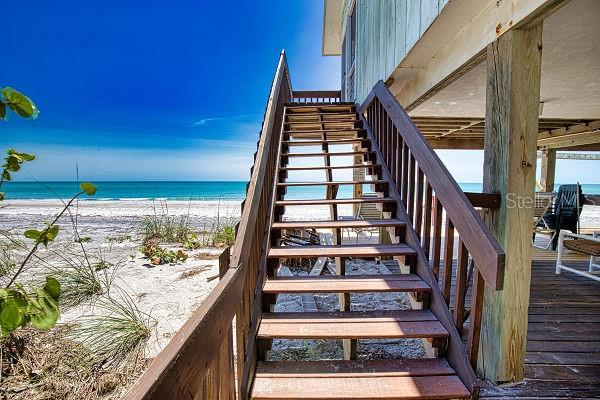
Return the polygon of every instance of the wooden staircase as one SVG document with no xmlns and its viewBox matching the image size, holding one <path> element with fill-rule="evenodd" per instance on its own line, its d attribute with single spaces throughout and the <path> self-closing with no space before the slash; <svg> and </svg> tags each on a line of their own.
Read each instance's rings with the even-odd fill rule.
<svg viewBox="0 0 600 400">
<path fill-rule="evenodd" d="M 493 208 L 500 204 L 499 196 L 490 193 L 464 194 L 424 137 L 381 80 L 360 106 L 341 101 L 341 91 L 295 91 L 292 87 L 285 52 L 281 53 L 274 76 L 242 208 L 234 247 L 225 250 L 219 258 L 220 281 L 126 395 L 125 400 L 202 399 L 209 400 L 292 399 L 417 399 L 476 398 L 480 387 L 472 367 L 478 361 L 485 290 L 502 290 L 505 254 L 474 207 Z M 342 340 L 343 358 L 300 361 L 276 359 L 274 340 Z M 424 341 L 430 358 L 414 359 L 369 359 L 369 351 L 363 351 L 367 339 Z M 356 298 L 393 295 L 402 292 L 413 298 L 414 309 L 377 309 L 381 303 L 371 303 L 361 311 Z M 377 269 L 361 269 L 360 275 L 346 274 L 346 260 L 363 258 L 374 264 L 377 259 L 395 273 L 365 275 Z M 281 312 L 274 308 L 278 296 L 299 293 L 304 312 Z M 288 211 L 294 206 L 323 207 L 330 214 L 318 220 L 306 212 L 305 221 L 290 220 Z M 342 231 L 379 231 L 386 241 L 342 241 Z M 317 260 L 308 276 L 293 276 L 285 265 L 295 261 Z M 339 299 L 338 310 L 318 310 L 313 293 Z M 325 195 L 312 198 L 291 198 L 291 191 L 311 191 L 321 186 Z M 291 174 L 322 173 L 322 182 L 288 178 Z M 352 180 L 334 179 L 334 174 L 353 172 Z M 355 219 L 346 219 L 340 212 L 352 206 Z M 375 195 L 361 194 L 362 185 L 370 185 Z M 347 187 L 354 188 L 352 197 L 340 195 Z M 315 235 L 312 229 L 332 231 Z"/>
<path fill-rule="evenodd" d="M 471 398 L 471 393 L 444 357 L 450 334 L 434 313 L 428 309 L 429 295 L 439 287 L 432 287 L 416 274 L 414 265 L 418 251 L 405 243 L 406 231 L 414 229 L 405 214 L 399 213 L 394 199 L 388 198 L 389 182 L 381 173 L 381 166 L 373 163 L 375 159 L 371 141 L 353 104 L 306 104 L 288 103 L 284 110 L 279 153 L 270 245 L 267 251 L 268 269 L 262 292 L 263 313 L 256 333 L 258 360 L 249 396 L 256 400 L 279 399 L 442 399 Z M 355 347 L 346 360 L 282 361 L 267 359 L 273 339 L 304 339 L 343 340 L 345 346 Z M 356 360 L 356 339 L 416 339 L 424 340 L 438 358 L 365 360 Z M 337 293 L 342 295 L 340 310 L 324 312 L 273 312 L 277 294 Z M 354 311 L 350 302 L 350 293 L 408 292 L 423 309 Z M 278 267 L 295 258 L 309 259 L 321 257 L 335 259 L 340 274 L 321 276 L 277 276 Z M 411 273 L 384 275 L 345 275 L 343 266 L 348 258 L 368 259 L 373 262 L 382 257 L 394 257 L 409 269 Z M 334 245 L 281 246 L 279 240 L 286 232 L 300 229 L 332 230 Z M 350 244 L 342 242 L 340 230 L 350 228 L 385 228 L 392 238 L 389 244 Z M 384 219 L 339 219 L 338 205 L 375 203 L 384 213 Z M 330 219 L 293 221 L 285 217 L 285 208 L 294 206 L 329 206 Z M 299 186 L 324 186 L 324 199 L 285 199 L 287 189 Z M 357 198 L 336 198 L 340 185 L 368 185 L 379 197 Z M 333 181 L 333 170 L 365 168 L 373 179 Z M 324 179 L 320 182 L 287 180 L 289 172 L 322 171 Z M 361 163 L 349 165 L 331 165 L 331 159 L 337 156 L 361 157 Z M 289 166 L 290 160 L 306 157 L 321 160 L 323 165 Z M 330 146 L 353 145 L 353 151 L 332 151 Z M 318 150 L 298 151 L 309 146 Z"/>
</svg>

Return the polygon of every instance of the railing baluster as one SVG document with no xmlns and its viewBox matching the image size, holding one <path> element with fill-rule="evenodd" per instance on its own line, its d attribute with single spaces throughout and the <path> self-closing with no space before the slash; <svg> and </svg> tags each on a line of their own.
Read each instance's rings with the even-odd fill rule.
<svg viewBox="0 0 600 400">
<path fill-rule="evenodd" d="M 455 290 L 454 305 L 454 319 L 457 330 L 462 335 L 464 319 L 464 308 L 467 289 L 467 278 L 468 260 L 469 258 L 467 249 L 461 239 L 459 237 L 458 250 L 458 255 Z"/>
<path fill-rule="evenodd" d="M 474 265 L 472 290 L 471 297 L 470 324 L 468 340 L 468 349 L 471 366 L 475 369 L 477 366 L 477 361 L 479 349 L 481 324 L 483 305 L 483 298 L 485 282 L 476 265 Z"/>
<path fill-rule="evenodd" d="M 386 123 L 386 128 L 388 132 L 387 153 L 387 158 L 388 158 L 387 162 L 393 172 L 394 168 L 394 160 L 392 157 L 392 151 L 394 148 L 394 133 L 392 130 L 392 120 L 386 115 L 385 121 Z"/>
<path fill-rule="evenodd" d="M 407 209 L 408 215 L 411 221 L 414 222 L 415 193 L 415 184 L 416 174 L 415 168 L 416 164 L 415 159 L 411 151 L 409 154 L 409 169 L 408 190 L 407 203 L 408 201 Z"/>
<path fill-rule="evenodd" d="M 396 126 L 392 125 L 395 140 L 394 145 L 394 168 L 392 174 L 396 188 L 400 189 L 401 185 L 400 184 L 400 179 L 402 175 L 402 148 L 403 144 L 402 137 L 396 128 Z"/>
<path fill-rule="evenodd" d="M 417 164 L 416 168 L 417 172 L 417 184 L 416 193 L 415 210 L 414 227 L 418 237 L 422 240 L 422 228 L 423 204 L 424 176 L 423 172 Z"/>
<path fill-rule="evenodd" d="M 425 254 L 428 259 L 430 258 L 431 233 L 432 206 L 432 189 L 429 183 L 426 180 L 424 207 L 425 205 L 424 214 L 424 218 L 423 243 L 423 247 Z"/>
<path fill-rule="evenodd" d="M 402 151 L 402 190 L 401 199 L 402 197 L 404 207 L 406 208 L 408 203 L 408 192 L 409 168 L 409 148 L 404 140 Z"/>
<path fill-rule="evenodd" d="M 450 302 L 453 265 L 454 237 L 454 227 L 452 222 L 447 215 L 446 218 L 446 225 L 444 251 L 444 263 L 442 279 L 442 289 L 445 301 L 448 306 Z"/>
</svg>

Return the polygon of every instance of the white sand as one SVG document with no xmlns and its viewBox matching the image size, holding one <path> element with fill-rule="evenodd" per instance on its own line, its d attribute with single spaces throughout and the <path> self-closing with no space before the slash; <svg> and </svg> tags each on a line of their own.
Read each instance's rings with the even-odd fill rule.
<svg viewBox="0 0 600 400">
<path fill-rule="evenodd" d="M 169 201 L 168 203 L 147 201 L 81 201 L 71 211 L 77 214 L 78 231 L 81 237 L 91 237 L 91 242 L 84 244 L 87 252 L 93 258 L 102 257 L 113 265 L 105 272 L 114 279 L 111 287 L 116 295 L 121 288 L 136 304 L 141 311 L 150 315 L 157 323 L 148 344 L 147 356 L 153 357 L 163 348 L 217 283 L 218 279 L 206 280 L 218 274 L 218 256 L 223 249 L 199 249 L 185 252 L 190 256 L 186 262 L 173 265 L 151 266 L 140 252 L 141 238 L 138 226 L 146 215 L 166 212 L 172 216 L 189 215 L 190 223 L 199 229 L 212 227 L 218 216 L 229 224 L 240 217 L 240 202 L 200 202 Z M 58 201 L 5 201 L 0 209 L 0 230 L 6 230 L 17 237 L 21 237 L 25 229 L 41 228 L 60 211 L 62 204 Z M 41 249 L 39 254 L 43 259 L 52 260 L 52 265 L 57 264 L 58 254 L 68 249 L 79 253 L 78 244 L 73 243 L 74 234 L 69 215 L 64 215 L 60 221 L 61 230 L 57 241 L 49 245 L 49 250 Z M 97 312 L 93 305 L 93 299 L 72 309 L 63 308 L 60 322 L 76 321 L 82 315 L 87 315 Z M 181 273 L 199 270 L 203 271 L 189 277 L 181 278 Z M 41 267 L 35 266 L 24 277 L 31 276 Z M 182 247 L 163 246 L 170 249 L 176 250 Z"/>
</svg>

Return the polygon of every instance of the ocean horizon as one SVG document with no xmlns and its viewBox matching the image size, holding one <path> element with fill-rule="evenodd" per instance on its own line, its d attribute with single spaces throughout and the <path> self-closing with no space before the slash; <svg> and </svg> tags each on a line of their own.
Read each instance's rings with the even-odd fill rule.
<svg viewBox="0 0 600 400">
<path fill-rule="evenodd" d="M 95 196 L 85 199 L 95 201 L 167 200 L 244 200 L 246 193 L 246 182 L 242 181 L 93 181 L 98 190 Z M 4 182 L 2 190 L 6 195 L 6 200 L 41 200 L 64 199 L 69 198 L 79 190 L 77 181 L 38 181 L 36 182 Z M 326 190 L 322 187 L 294 187 L 287 190 L 286 198 L 290 199 L 304 197 L 320 198 L 324 196 Z M 464 182 L 458 184 L 464 192 L 481 192 L 483 184 L 476 182 Z M 600 184 L 581 184 L 584 193 L 600 193 Z M 343 184 L 338 194 L 340 198 L 352 196 L 352 186 Z M 560 184 L 556 184 L 555 189 L 556 191 Z M 369 191 L 367 186 L 364 191 Z"/>
</svg>

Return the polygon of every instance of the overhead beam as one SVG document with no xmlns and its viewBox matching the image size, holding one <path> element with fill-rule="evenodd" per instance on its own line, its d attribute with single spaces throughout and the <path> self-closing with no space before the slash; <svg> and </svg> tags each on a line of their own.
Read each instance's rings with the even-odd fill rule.
<svg viewBox="0 0 600 400">
<path fill-rule="evenodd" d="M 561 137 L 546 139 L 538 141 L 538 147 L 543 150 L 544 149 L 563 149 L 573 147 L 596 144 L 600 144 L 600 131 L 596 131 L 594 132 L 587 132 Z"/>
<path fill-rule="evenodd" d="M 556 152 L 555 159 L 576 160 L 589 160 L 596 161 L 600 160 L 600 154 L 587 154 L 574 153 Z M 538 158 L 544 158 L 543 152 L 538 152 Z"/>
<path fill-rule="evenodd" d="M 415 45 L 388 78 L 393 78 L 394 82 L 389 88 L 405 109 L 411 110 L 460 77 L 484 60 L 486 47 L 495 40 L 510 30 L 541 21 L 565 3 L 563 0 L 515 0 L 509 1 L 485 0 L 465 0 L 461 1 L 450 1 Z"/>
<path fill-rule="evenodd" d="M 335 55 L 341 55 L 342 45 L 343 23 L 343 14 L 344 0 L 324 0 L 323 32 L 322 41 L 322 53 L 324 56 Z"/>
<path fill-rule="evenodd" d="M 484 141 L 483 137 L 479 138 L 468 139 L 456 138 L 428 138 L 429 143 L 433 149 L 445 149 L 468 150 L 482 150 L 484 145 Z"/>
</svg>

